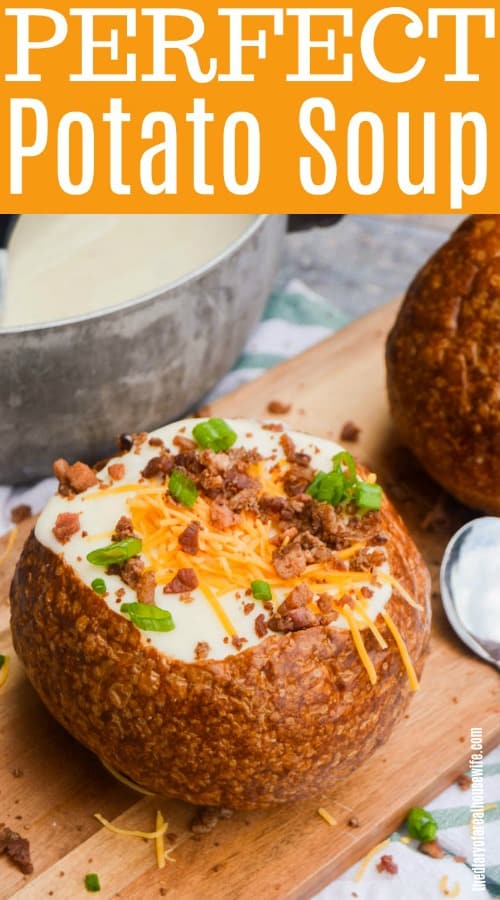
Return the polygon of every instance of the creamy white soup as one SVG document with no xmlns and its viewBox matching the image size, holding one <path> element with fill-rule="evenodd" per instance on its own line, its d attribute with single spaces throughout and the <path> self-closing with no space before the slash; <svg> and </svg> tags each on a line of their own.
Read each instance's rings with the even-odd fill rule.
<svg viewBox="0 0 500 900">
<path fill-rule="evenodd" d="M 155 291 L 196 270 L 226 250 L 247 231 L 256 217 L 252 215 L 24 215 L 18 220 L 9 244 L 6 269 L 3 280 L 3 302 L 0 317 L 0 327 L 13 327 L 59 320 L 85 314 L 116 305 Z"/>
</svg>

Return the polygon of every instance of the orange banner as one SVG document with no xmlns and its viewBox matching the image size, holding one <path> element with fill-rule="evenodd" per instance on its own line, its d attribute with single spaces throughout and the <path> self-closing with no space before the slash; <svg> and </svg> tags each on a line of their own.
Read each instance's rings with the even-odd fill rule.
<svg viewBox="0 0 500 900">
<path fill-rule="evenodd" d="M 497 6 L 480 7 L 447 2 L 435 7 L 419 2 L 394 7 L 369 0 L 355 6 L 334 7 L 318 0 L 314 7 L 248 3 L 228 7 L 192 0 L 188 7 L 125 5 L 76 6 L 49 0 L 49 4 L 3 6 L 0 13 L 0 135 L 0 210 L 4 212 L 426 212 L 494 212 L 500 205 L 500 119 L 497 112 Z"/>
</svg>

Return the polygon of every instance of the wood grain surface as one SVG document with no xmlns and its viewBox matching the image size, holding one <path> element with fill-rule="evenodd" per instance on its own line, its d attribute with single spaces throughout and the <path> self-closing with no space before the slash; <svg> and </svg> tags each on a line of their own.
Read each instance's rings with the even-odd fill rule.
<svg viewBox="0 0 500 900">
<path fill-rule="evenodd" d="M 443 495 L 399 444 L 390 424 L 385 394 L 383 352 L 385 337 L 396 312 L 394 302 L 375 311 L 321 344 L 214 404 L 213 411 L 223 415 L 265 416 L 268 402 L 276 400 L 293 404 L 285 419 L 294 427 L 336 439 L 345 420 L 352 420 L 363 429 L 358 442 L 350 447 L 375 471 L 407 522 L 430 567 L 434 582 L 434 618 L 431 648 L 419 693 L 413 698 L 408 715 L 398 725 L 388 743 L 334 793 L 274 811 L 241 813 L 219 824 L 212 833 L 198 838 L 188 830 L 194 811 L 185 804 L 140 796 L 114 781 L 95 757 L 77 744 L 51 718 L 28 683 L 16 658 L 11 656 L 9 677 L 0 694 L 0 819 L 30 839 L 35 872 L 25 877 L 5 858 L 0 858 L 0 898 L 76 900 L 87 897 L 83 879 L 87 872 L 99 873 L 102 899 L 118 896 L 131 900 L 162 896 L 192 900 L 200 898 L 309 898 L 398 826 L 412 805 L 425 803 L 467 769 L 470 727 L 483 727 L 485 749 L 500 741 L 500 681 L 494 669 L 474 658 L 452 633 L 442 613 L 438 591 L 438 572 L 443 550 L 452 532 L 473 514 Z M 168 821 L 175 862 L 158 871 L 152 842 L 114 835 L 102 829 L 92 815 L 98 811 L 121 827 L 153 830 L 158 807 Z M 0 568 L 0 652 L 11 653 L 7 601 L 8 587 L 17 556 L 32 523 L 28 521 L 20 526 L 15 544 Z M 323 805 L 338 823 L 329 827 L 316 812 Z M 346 824 L 353 814 L 360 820 L 358 829 Z"/>
</svg>

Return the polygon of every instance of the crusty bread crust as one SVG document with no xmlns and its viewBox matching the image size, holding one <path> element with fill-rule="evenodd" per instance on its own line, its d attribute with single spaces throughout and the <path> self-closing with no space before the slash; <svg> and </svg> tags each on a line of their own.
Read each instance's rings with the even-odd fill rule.
<svg viewBox="0 0 500 900">
<path fill-rule="evenodd" d="M 52 714 L 67 730 L 109 764 L 152 791 L 198 804 L 242 808 L 259 808 L 319 793 L 349 774 L 386 739 L 406 708 L 410 693 L 407 676 L 393 639 L 381 618 L 379 627 L 389 646 L 382 651 L 368 631 L 362 634 L 379 679 L 372 687 L 349 633 L 320 626 L 288 634 L 270 635 L 260 643 L 222 661 L 202 660 L 190 664 L 161 655 L 128 620 L 110 610 L 104 600 L 79 580 L 70 566 L 31 535 L 25 545 L 11 588 L 11 621 L 15 648 L 34 687 Z M 422 668 L 430 630 L 429 574 L 417 550 L 394 508 L 384 499 L 382 528 L 390 537 L 387 547 L 393 573 L 422 605 L 417 611 L 394 593 L 386 607 L 403 636 L 418 674 Z"/>
<path fill-rule="evenodd" d="M 500 215 L 477 215 L 467 219 L 421 270 L 409 288 L 387 344 L 387 383 L 392 414 L 401 436 L 429 473 L 450 493 L 467 505 L 494 514 L 500 514 Z"/>
</svg>

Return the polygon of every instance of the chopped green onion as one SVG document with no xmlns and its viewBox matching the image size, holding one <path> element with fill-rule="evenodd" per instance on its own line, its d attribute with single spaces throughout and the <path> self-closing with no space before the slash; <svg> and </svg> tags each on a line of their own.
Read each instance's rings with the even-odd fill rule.
<svg viewBox="0 0 500 900">
<path fill-rule="evenodd" d="M 166 632 L 173 630 L 175 627 L 170 611 L 154 606 L 137 602 L 122 603 L 119 610 L 125 615 L 140 629 L 145 631 Z"/>
<path fill-rule="evenodd" d="M 95 593 L 102 595 L 106 593 L 106 584 L 104 580 L 100 578 L 97 578 L 92 581 L 91 586 Z"/>
<path fill-rule="evenodd" d="M 356 486 L 354 492 L 354 498 L 357 505 L 362 511 L 376 510 L 380 509 L 382 501 L 382 488 L 376 484 L 370 484 L 365 482 L 359 481 Z"/>
<path fill-rule="evenodd" d="M 431 841 L 435 839 L 438 829 L 437 823 L 431 814 L 425 809 L 419 807 L 415 807 L 410 810 L 407 819 L 408 834 L 421 842 Z"/>
<path fill-rule="evenodd" d="M 98 875 L 95 873 L 90 873 L 85 876 L 85 887 L 88 892 L 100 892 L 101 888 Z"/>
<path fill-rule="evenodd" d="M 173 497 L 185 506 L 189 508 L 193 507 L 198 496 L 198 492 L 195 483 L 187 476 L 178 470 L 173 470 L 169 479 L 168 490 Z"/>
<path fill-rule="evenodd" d="M 6 656 L 2 654 L 0 654 L 0 668 L 1 670 L 4 665 L 6 660 Z"/>
<path fill-rule="evenodd" d="M 340 471 L 331 473 L 319 472 L 316 476 L 306 492 L 319 502 L 327 502 L 334 506 L 338 505 L 344 498 L 346 483 L 343 475 Z"/>
<path fill-rule="evenodd" d="M 142 541 L 137 538 L 129 537 L 120 541 L 112 543 L 110 545 L 91 551 L 86 558 L 92 564 L 98 566 L 106 566 L 112 564 L 120 564 L 137 555 L 142 551 Z"/>
<path fill-rule="evenodd" d="M 258 600 L 263 601 L 272 601 L 272 595 L 271 588 L 268 582 L 259 580 L 251 581 L 251 589 L 253 597 Z"/>
<path fill-rule="evenodd" d="M 237 435 L 223 419 L 217 418 L 211 418 L 208 420 L 198 424 L 193 428 L 193 435 L 198 444 L 202 447 L 218 451 L 228 450 L 234 444 L 237 439 Z"/>
<path fill-rule="evenodd" d="M 348 474 L 348 481 L 352 483 L 356 481 L 356 464 L 352 455 L 346 451 L 343 451 L 336 454 L 332 459 L 334 472 L 342 472 L 341 466 L 343 465 L 347 468 Z"/>
</svg>

